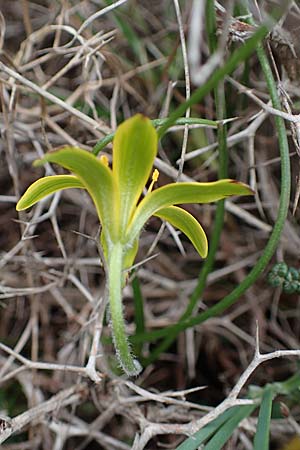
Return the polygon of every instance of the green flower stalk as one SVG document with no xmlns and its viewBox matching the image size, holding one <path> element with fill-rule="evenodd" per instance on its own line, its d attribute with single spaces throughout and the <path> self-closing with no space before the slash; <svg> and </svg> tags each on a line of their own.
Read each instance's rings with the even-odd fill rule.
<svg viewBox="0 0 300 450">
<path fill-rule="evenodd" d="M 126 275 L 130 269 L 136 256 L 140 234 L 144 226 L 152 215 L 167 221 L 186 235 L 190 240 L 202 258 L 206 258 L 208 247 L 206 235 L 200 224 L 190 213 L 175 205 L 187 203 L 209 203 L 234 195 L 253 195 L 252 190 L 245 184 L 229 179 L 206 183 L 186 182 L 169 184 L 152 190 L 154 184 L 158 177 L 158 170 L 154 171 L 151 183 L 146 195 L 141 199 L 142 193 L 149 179 L 157 152 L 157 133 L 150 120 L 139 114 L 123 122 L 116 131 L 113 143 L 112 169 L 110 168 L 107 159 L 104 155 L 99 158 L 90 153 L 77 147 L 65 147 L 49 153 L 41 160 L 34 162 L 36 167 L 48 162 L 55 163 L 75 174 L 49 176 L 39 179 L 30 186 L 19 201 L 16 207 L 18 211 L 28 208 L 50 194 L 67 188 L 79 188 L 87 190 L 95 205 L 102 226 L 101 241 L 108 270 L 107 276 L 112 334 L 117 356 L 121 366 L 128 375 L 137 375 L 141 370 L 141 366 L 132 354 L 127 337 L 122 305 L 122 289 L 126 281 Z"/>
</svg>

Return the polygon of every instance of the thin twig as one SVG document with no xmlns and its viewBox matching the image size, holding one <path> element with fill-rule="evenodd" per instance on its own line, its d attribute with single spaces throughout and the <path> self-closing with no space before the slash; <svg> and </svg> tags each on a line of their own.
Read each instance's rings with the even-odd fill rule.
<svg viewBox="0 0 300 450">
<path fill-rule="evenodd" d="M 63 109 L 69 112 L 76 117 L 92 126 L 94 129 L 99 130 L 105 133 L 109 133 L 111 131 L 100 119 L 96 121 L 90 117 L 70 105 L 62 100 L 29 80 L 18 73 L 14 70 L 7 67 L 4 63 L 0 62 L 0 70 L 21 83 L 51 102 L 59 106 Z"/>
</svg>

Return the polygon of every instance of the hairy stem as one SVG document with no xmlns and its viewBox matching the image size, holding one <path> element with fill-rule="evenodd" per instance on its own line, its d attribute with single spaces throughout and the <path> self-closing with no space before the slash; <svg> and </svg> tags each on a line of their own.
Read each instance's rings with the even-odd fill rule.
<svg viewBox="0 0 300 450">
<path fill-rule="evenodd" d="M 111 322 L 113 339 L 118 359 L 121 366 L 128 376 L 135 376 L 141 371 L 141 367 L 139 363 L 132 355 L 125 329 L 125 323 L 123 315 L 122 300 L 122 292 L 123 276 L 122 278 L 123 247 L 121 243 L 114 243 L 109 254 L 108 271 L 109 295 Z"/>
</svg>

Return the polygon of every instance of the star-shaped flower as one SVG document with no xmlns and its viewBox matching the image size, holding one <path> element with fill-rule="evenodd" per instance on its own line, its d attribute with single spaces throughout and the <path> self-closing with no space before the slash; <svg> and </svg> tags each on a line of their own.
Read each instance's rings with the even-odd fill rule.
<svg viewBox="0 0 300 450">
<path fill-rule="evenodd" d="M 148 220 L 153 215 L 167 221 L 186 235 L 190 240 L 202 258 L 206 257 L 208 249 L 207 239 L 204 230 L 196 219 L 184 209 L 175 205 L 189 203 L 210 203 L 234 195 L 252 195 L 252 191 L 247 185 L 230 179 L 204 183 L 192 182 L 170 183 L 152 191 L 152 187 L 159 173 L 154 170 L 152 183 L 146 195 L 142 198 L 143 190 L 150 177 L 157 150 L 157 133 L 150 120 L 139 114 L 123 122 L 117 129 L 113 143 L 112 169 L 109 167 L 107 159 L 103 156 L 99 159 L 87 151 L 74 147 L 66 147 L 49 153 L 41 160 L 36 161 L 34 165 L 41 165 L 46 162 L 55 163 L 71 171 L 74 175 L 63 175 L 47 176 L 36 181 L 26 191 L 17 204 L 17 210 L 26 209 L 48 195 L 63 189 L 74 188 L 86 189 L 92 198 L 96 208 L 102 228 L 101 239 L 108 270 L 108 284 L 110 311 L 113 339 L 120 364 L 128 375 L 137 375 L 141 369 L 139 362 L 133 357 L 126 335 L 122 306 L 122 288 L 124 284 L 124 272 L 131 267 L 137 252 L 140 233 Z"/>
</svg>

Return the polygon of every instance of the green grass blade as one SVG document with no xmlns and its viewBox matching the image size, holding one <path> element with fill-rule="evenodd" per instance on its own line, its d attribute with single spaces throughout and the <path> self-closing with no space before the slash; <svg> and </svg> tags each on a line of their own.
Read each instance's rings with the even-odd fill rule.
<svg viewBox="0 0 300 450">
<path fill-rule="evenodd" d="M 218 125 L 218 121 L 207 119 L 200 118 L 186 117 L 181 117 L 175 120 L 174 126 L 177 125 L 200 125 L 212 127 L 216 128 Z M 153 119 L 152 122 L 155 127 L 163 126 L 166 122 L 167 122 L 168 118 L 160 118 L 156 119 Z"/>
<path fill-rule="evenodd" d="M 188 118 L 183 117 L 177 119 L 173 125 L 200 125 L 212 127 L 218 127 L 218 121 L 211 120 L 207 119 L 197 118 L 192 118 L 194 117 Z M 113 141 L 116 132 L 113 132 L 100 139 L 93 148 L 92 153 L 97 156 L 103 148 Z M 154 119 L 151 121 L 154 127 L 162 126 L 168 119 L 168 118 L 159 119 Z"/>
<path fill-rule="evenodd" d="M 267 386 L 264 391 L 262 399 L 258 418 L 256 434 L 254 440 L 254 450 L 269 450 L 269 444 L 270 424 L 271 420 L 272 404 L 274 396 L 274 390 L 272 386 Z"/>
<path fill-rule="evenodd" d="M 293 392 L 299 390 L 300 388 L 300 373 L 296 373 L 286 380 L 281 382 L 276 382 L 272 384 L 275 390 L 276 394 L 289 395 Z"/>
<path fill-rule="evenodd" d="M 186 440 L 175 449 L 178 450 L 197 450 L 200 445 L 204 442 L 210 437 L 217 432 L 217 430 L 235 414 L 238 408 L 239 407 L 233 407 L 226 411 L 222 414 L 216 419 L 211 422 Z"/>
<path fill-rule="evenodd" d="M 241 421 L 250 416 L 256 407 L 255 405 L 247 405 L 243 406 L 239 406 L 235 413 L 227 422 L 222 425 L 216 433 L 205 446 L 203 450 L 221 450 L 238 426 Z"/>
<path fill-rule="evenodd" d="M 147 53 L 141 39 L 131 26 L 128 19 L 128 11 L 126 12 L 120 11 L 120 13 L 117 11 L 113 11 L 112 17 L 116 24 L 123 34 L 127 41 L 129 45 L 132 49 L 136 57 L 142 65 L 148 63 L 147 57 Z M 114 2 L 111 0 L 105 0 L 105 2 L 108 6 Z M 145 22 L 142 15 L 139 15 L 139 21 L 143 20 L 143 24 L 145 27 Z"/>
<path fill-rule="evenodd" d="M 189 99 L 183 103 L 171 114 L 169 118 L 158 131 L 159 139 L 163 136 L 169 127 L 173 125 L 178 118 L 183 116 L 187 109 L 196 103 L 198 103 L 212 90 L 216 87 L 220 80 L 222 80 L 225 76 L 230 74 L 237 68 L 239 64 L 248 59 L 249 57 L 254 51 L 259 42 L 266 36 L 269 30 L 267 26 L 263 25 L 254 33 L 254 35 L 235 51 L 232 54 L 229 58 L 219 69 L 215 70 L 209 79 L 193 93 Z"/>
</svg>

